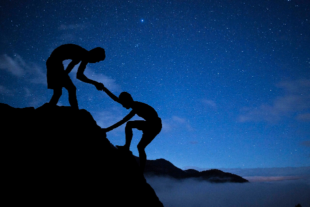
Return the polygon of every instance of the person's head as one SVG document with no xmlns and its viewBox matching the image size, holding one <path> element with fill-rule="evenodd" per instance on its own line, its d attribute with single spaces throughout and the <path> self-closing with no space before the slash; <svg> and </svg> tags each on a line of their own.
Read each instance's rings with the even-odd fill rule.
<svg viewBox="0 0 310 207">
<path fill-rule="evenodd" d="M 122 92 L 119 96 L 119 100 L 120 102 L 123 106 L 124 107 L 127 109 L 129 109 L 130 108 L 133 101 L 133 99 L 130 94 L 126 92 Z"/>
<path fill-rule="evenodd" d="M 104 60 L 106 56 L 105 55 L 105 51 L 104 49 L 100 47 L 97 47 L 89 51 L 88 52 L 87 59 L 89 63 L 94 63 Z"/>
</svg>

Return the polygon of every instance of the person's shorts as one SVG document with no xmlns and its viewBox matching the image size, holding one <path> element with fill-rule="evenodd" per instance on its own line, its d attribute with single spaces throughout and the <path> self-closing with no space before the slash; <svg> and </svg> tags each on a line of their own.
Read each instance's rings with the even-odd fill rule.
<svg viewBox="0 0 310 207">
<path fill-rule="evenodd" d="M 46 62 L 47 72 L 47 87 L 50 89 L 52 89 L 64 87 L 64 86 L 69 80 L 71 83 L 71 80 L 68 74 L 64 71 L 64 67 L 62 63 L 63 62 L 58 60 L 50 57 L 51 58 L 48 58 Z"/>
<path fill-rule="evenodd" d="M 162 128 L 162 123 L 160 118 L 157 119 L 151 122 L 149 121 L 140 120 L 132 121 L 130 122 L 134 122 L 132 126 L 134 126 L 134 128 L 138 128 L 137 129 L 142 131 L 144 135 L 154 136 L 154 137 L 158 134 L 159 134 Z"/>
</svg>

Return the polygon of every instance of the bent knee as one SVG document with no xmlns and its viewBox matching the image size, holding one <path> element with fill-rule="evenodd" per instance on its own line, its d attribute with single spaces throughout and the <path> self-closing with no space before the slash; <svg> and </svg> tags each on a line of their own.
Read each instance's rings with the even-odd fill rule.
<svg viewBox="0 0 310 207">
<path fill-rule="evenodd" d="M 145 148 L 146 147 L 140 144 L 139 145 L 138 143 L 137 148 L 139 152 L 144 152 Z"/>
<path fill-rule="evenodd" d="M 76 92 L 77 89 L 75 85 L 71 84 L 73 85 L 71 85 L 68 87 L 67 88 L 68 91 Z"/>
<path fill-rule="evenodd" d="M 129 121 L 130 122 L 127 122 L 125 127 L 126 129 L 130 129 L 134 128 L 134 126 L 133 122 Z"/>
<path fill-rule="evenodd" d="M 60 88 L 56 88 L 58 89 L 54 89 L 54 95 L 59 96 L 63 95 L 62 94 L 62 89 Z"/>
</svg>

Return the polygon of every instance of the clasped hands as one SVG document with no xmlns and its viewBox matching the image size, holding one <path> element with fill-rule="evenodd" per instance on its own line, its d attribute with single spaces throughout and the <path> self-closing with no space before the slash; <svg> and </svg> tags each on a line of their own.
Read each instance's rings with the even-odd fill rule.
<svg viewBox="0 0 310 207">
<path fill-rule="evenodd" d="M 100 91 L 104 89 L 104 87 L 105 89 L 104 84 L 97 82 L 93 85 L 95 85 L 96 89 Z"/>
</svg>

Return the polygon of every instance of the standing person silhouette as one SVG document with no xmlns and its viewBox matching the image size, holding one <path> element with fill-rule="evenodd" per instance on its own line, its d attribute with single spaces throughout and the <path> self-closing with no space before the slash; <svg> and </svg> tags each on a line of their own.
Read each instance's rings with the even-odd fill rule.
<svg viewBox="0 0 310 207">
<path fill-rule="evenodd" d="M 47 74 L 47 87 L 54 90 L 53 95 L 49 103 L 50 105 L 55 106 L 58 102 L 62 94 L 62 87 L 66 88 L 68 92 L 70 106 L 78 110 L 78 104 L 76 94 L 76 88 L 72 82 L 68 74 L 70 73 L 74 66 L 81 62 L 77 71 L 76 78 L 84 82 L 92 84 L 99 90 L 103 90 L 103 84 L 87 78 L 84 74 L 84 71 L 88 63 L 94 63 L 105 60 L 105 49 L 98 47 L 93 49 L 89 51 L 77 45 L 73 44 L 65 44 L 58 47 L 51 53 L 50 57 L 46 60 Z M 69 64 L 65 70 L 62 62 L 68 59 L 72 60 Z"/>
<path fill-rule="evenodd" d="M 104 87 L 103 90 L 115 101 L 121 104 L 126 109 L 132 108 L 132 111 L 127 115 L 120 121 L 113 125 L 103 130 L 106 132 L 110 131 L 127 122 L 125 129 L 126 141 L 125 146 L 117 146 L 118 148 L 127 150 L 129 151 L 130 146 L 133 134 L 131 129 L 135 128 L 142 131 L 143 133 L 142 137 L 137 147 L 138 149 L 140 161 L 140 166 L 143 173 L 145 166 L 147 157 L 145 151 L 146 146 L 159 134 L 162 128 L 162 124 L 161 120 L 158 116 L 157 112 L 150 106 L 144 103 L 133 100 L 130 94 L 126 92 L 122 92 L 119 96 L 119 98 L 112 94 L 108 89 Z M 143 118 L 144 120 L 129 121 L 135 114 Z"/>
</svg>

